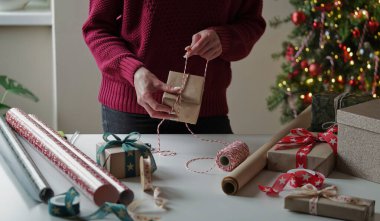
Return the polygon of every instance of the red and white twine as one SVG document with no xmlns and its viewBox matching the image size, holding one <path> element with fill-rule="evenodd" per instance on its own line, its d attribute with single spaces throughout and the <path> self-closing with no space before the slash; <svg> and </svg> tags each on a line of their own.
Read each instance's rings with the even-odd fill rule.
<svg viewBox="0 0 380 221">
<path fill-rule="evenodd" d="M 213 139 L 208 139 L 202 138 L 196 134 L 192 131 L 187 123 L 185 123 L 186 128 L 192 135 L 194 137 L 202 141 L 213 143 L 219 143 L 225 146 L 224 148 L 219 151 L 215 157 L 202 157 L 196 158 L 189 160 L 186 164 L 186 168 L 191 171 L 197 173 L 207 173 L 211 171 L 215 166 L 215 164 L 221 169 L 225 171 L 231 171 L 235 168 L 246 159 L 249 155 L 249 150 L 248 145 L 241 141 L 235 141 L 230 144 L 224 141 Z M 199 171 L 190 169 L 189 166 L 192 162 L 199 160 L 214 160 L 215 158 L 215 163 L 210 169 L 203 171 Z M 176 105 L 181 105 L 181 95 L 186 85 L 189 76 L 186 72 L 188 58 L 186 55 L 185 65 L 183 73 L 182 83 L 180 91 L 174 104 L 171 111 L 174 111 Z M 172 151 L 168 150 L 162 151 L 161 146 L 160 134 L 159 130 L 165 119 L 164 119 L 157 125 L 157 136 L 158 144 L 157 149 L 154 153 L 164 156 L 173 156 L 177 154 Z M 205 66 L 204 72 L 204 76 L 206 79 L 208 64 L 208 60 Z"/>
</svg>

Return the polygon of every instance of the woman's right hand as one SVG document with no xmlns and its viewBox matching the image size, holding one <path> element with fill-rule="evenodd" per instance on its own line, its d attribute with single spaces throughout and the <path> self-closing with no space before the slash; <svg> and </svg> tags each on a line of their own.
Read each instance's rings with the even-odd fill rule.
<svg viewBox="0 0 380 221">
<path fill-rule="evenodd" d="M 176 114 L 171 114 L 172 108 L 168 106 L 158 103 L 153 97 L 153 93 L 160 91 L 167 92 L 173 94 L 177 94 L 181 91 L 179 87 L 172 87 L 166 84 L 161 81 L 152 73 L 144 67 L 140 67 L 136 72 L 134 76 L 134 84 L 137 97 L 137 103 L 143 107 L 148 113 L 152 118 L 167 119 L 171 119 L 176 117 Z"/>
</svg>

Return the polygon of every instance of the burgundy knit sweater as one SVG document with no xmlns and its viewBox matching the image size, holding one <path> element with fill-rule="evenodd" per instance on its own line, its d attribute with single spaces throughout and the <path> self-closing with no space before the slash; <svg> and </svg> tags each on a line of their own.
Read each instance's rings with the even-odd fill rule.
<svg viewBox="0 0 380 221">
<path fill-rule="evenodd" d="M 221 56 L 209 62 L 200 116 L 220 116 L 228 114 L 226 92 L 231 80 L 231 71 L 230 62 L 244 58 L 249 54 L 253 46 L 263 33 L 266 25 L 262 15 L 262 0 L 91 0 L 88 19 L 83 26 L 83 33 L 85 40 L 93 55 L 102 74 L 102 79 L 98 99 L 104 105 L 115 110 L 131 113 L 147 114 L 144 108 L 138 104 L 134 87 L 134 74 L 140 67 L 144 66 L 158 77 L 161 81 L 166 82 L 170 70 L 183 72 L 185 47 L 191 44 L 192 35 L 202 30 L 210 28 L 216 31 L 221 41 L 223 51 Z M 187 72 L 192 74 L 203 75 L 205 60 L 197 55 L 189 58 Z M 157 93 L 154 97 L 160 103 L 162 98 L 162 93 Z"/>
</svg>

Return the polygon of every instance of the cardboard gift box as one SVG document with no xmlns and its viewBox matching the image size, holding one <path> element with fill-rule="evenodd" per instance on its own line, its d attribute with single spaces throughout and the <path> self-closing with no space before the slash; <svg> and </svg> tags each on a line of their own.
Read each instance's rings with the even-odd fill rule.
<svg viewBox="0 0 380 221">
<path fill-rule="evenodd" d="M 365 203 L 367 205 L 359 205 L 347 203 L 337 202 L 330 199 L 320 197 L 316 203 L 316 209 L 317 213 L 313 215 L 315 215 L 353 221 L 364 221 L 371 220 L 374 214 L 375 201 L 366 199 L 356 198 L 355 199 Z M 285 199 L 284 207 L 292 211 L 304 213 L 310 213 L 310 201 L 311 197 L 299 197 L 295 198 L 287 196 Z"/>
<path fill-rule="evenodd" d="M 310 130 L 317 132 L 321 132 L 325 129 L 321 126 L 327 122 L 335 122 L 336 118 L 336 109 L 343 108 L 347 107 L 368 101 L 373 99 L 372 95 L 368 94 L 348 94 L 350 93 L 343 94 L 335 93 L 331 93 L 325 92 L 327 93 L 314 94 L 312 101 L 312 120 Z"/>
<path fill-rule="evenodd" d="M 375 182 L 380 183 L 380 104 L 380 99 L 376 99 L 371 101 L 346 108 L 338 110 L 337 118 L 339 130 L 338 137 L 339 141 L 338 154 L 338 160 L 337 167 L 340 171 L 362 178 Z"/>
<path fill-rule="evenodd" d="M 186 80 L 184 88 L 181 94 L 181 98 L 179 102 L 175 105 L 178 95 L 171 94 L 165 92 L 163 96 L 162 103 L 168 106 L 173 107 L 174 105 L 174 110 L 177 116 L 174 120 L 187 123 L 196 124 L 199 115 L 202 99 L 204 88 L 205 79 L 203 76 L 199 76 L 170 71 L 168 77 L 167 84 L 173 87 L 182 87 L 184 79 Z"/>
<path fill-rule="evenodd" d="M 333 169 L 335 165 L 335 157 L 332 148 L 326 143 L 318 143 L 308 155 L 307 158 L 307 167 L 304 169 L 308 169 L 320 172 L 327 177 Z M 285 150 L 276 150 L 273 148 L 268 151 L 268 169 L 274 171 L 287 172 L 288 170 L 296 168 L 296 155 L 298 148 L 289 149 Z"/>
<path fill-rule="evenodd" d="M 332 148 L 329 144 L 317 142 L 311 151 L 307 156 L 307 165 L 305 169 L 308 169 L 320 172 L 321 173 L 327 177 L 335 166 L 335 156 L 334 152 Z M 296 163 L 296 155 L 298 151 L 302 146 L 286 149 L 280 149 L 276 150 L 276 145 L 270 149 L 267 154 L 268 169 L 275 171 L 286 172 L 291 169 L 297 168 Z M 312 133 L 315 135 L 317 133 Z"/>
<path fill-rule="evenodd" d="M 114 147 L 105 149 L 103 153 L 100 154 L 100 165 L 102 166 L 114 176 L 119 179 L 130 177 L 135 177 L 140 175 L 140 164 L 139 162 L 140 156 L 146 157 L 150 155 L 149 147 L 146 148 L 145 152 L 142 152 L 138 149 L 130 150 L 126 152 L 119 146 Z M 97 146 L 97 152 L 100 147 L 106 143 L 98 143 Z M 152 167 L 152 173 L 157 169 L 155 163 Z M 139 145 L 146 145 L 139 141 L 135 141 Z"/>
</svg>

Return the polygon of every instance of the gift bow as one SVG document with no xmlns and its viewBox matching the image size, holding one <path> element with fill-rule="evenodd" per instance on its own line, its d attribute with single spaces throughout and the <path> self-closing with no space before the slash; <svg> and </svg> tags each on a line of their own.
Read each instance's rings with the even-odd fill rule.
<svg viewBox="0 0 380 221">
<path fill-rule="evenodd" d="M 294 190 L 295 191 L 286 197 L 289 198 L 297 198 L 312 197 L 309 201 L 309 213 L 315 215 L 317 215 L 317 203 L 320 197 L 328 199 L 336 202 L 348 204 L 366 206 L 370 206 L 371 202 L 367 201 L 354 197 L 342 195 L 338 195 L 337 191 L 337 187 L 335 185 L 329 186 L 323 189 L 319 190 L 314 185 L 310 184 L 307 184 L 303 186 Z"/>
<path fill-rule="evenodd" d="M 141 136 L 141 134 L 137 132 L 134 132 L 130 133 L 123 139 L 114 134 L 107 132 L 103 134 L 103 139 L 106 143 L 103 145 L 97 150 L 96 157 L 97 164 L 100 165 L 100 155 L 107 149 L 117 146 L 121 146 L 122 150 L 126 152 L 130 151 L 139 150 L 142 156 L 147 157 L 148 155 L 151 159 L 152 167 L 152 171 L 155 171 L 157 168 L 155 161 L 151 152 L 147 145 L 137 143 Z M 109 138 L 110 136 L 114 138 L 114 140 L 110 140 Z M 108 159 L 109 158 L 107 158 L 104 163 L 103 168 L 106 163 Z"/>
<path fill-rule="evenodd" d="M 325 142 L 329 144 L 333 151 L 336 156 L 337 152 L 337 138 L 335 134 L 333 134 L 337 132 L 337 127 L 335 126 L 329 129 L 324 133 L 318 133 L 315 137 L 315 135 L 304 128 L 298 128 L 290 130 L 291 135 L 286 136 L 279 141 L 275 146 L 275 150 L 280 150 L 293 148 L 300 147 L 296 154 L 296 168 L 307 168 L 307 156 L 312 150 L 316 143 L 321 142 Z"/>
<path fill-rule="evenodd" d="M 306 169 L 292 169 L 287 172 L 282 174 L 277 178 L 272 186 L 267 186 L 259 185 L 259 189 L 263 192 L 264 192 L 268 195 L 273 196 L 278 195 L 285 187 L 285 186 L 289 184 L 290 186 L 295 188 L 303 186 L 307 184 L 311 184 L 314 186 L 318 187 L 322 187 L 323 184 L 325 179 L 324 175 L 318 172 Z"/>
</svg>

